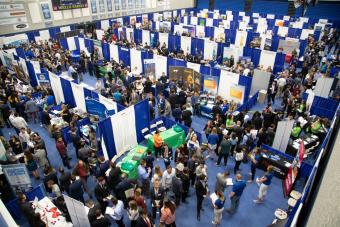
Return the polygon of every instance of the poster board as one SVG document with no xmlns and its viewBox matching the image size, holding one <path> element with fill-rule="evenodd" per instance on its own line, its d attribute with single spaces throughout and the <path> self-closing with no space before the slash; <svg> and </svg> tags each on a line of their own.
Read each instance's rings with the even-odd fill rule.
<svg viewBox="0 0 340 227">
<path fill-rule="evenodd" d="M 174 66 L 173 67 L 169 67 L 170 72 L 169 73 L 169 79 L 172 80 L 178 81 L 183 84 L 183 88 L 192 87 L 195 91 L 199 92 L 200 90 L 200 73 L 192 69 L 184 67 L 180 67 Z"/>
<path fill-rule="evenodd" d="M 269 83 L 271 74 L 268 72 L 257 69 L 255 69 L 252 81 L 251 89 L 250 94 L 251 95 L 255 94 L 257 91 L 262 90 L 267 90 Z"/>
<path fill-rule="evenodd" d="M 239 74 L 230 72 L 225 70 L 221 70 L 220 79 L 218 89 L 218 95 L 224 98 L 225 99 L 230 100 L 232 99 L 231 94 L 231 87 L 234 87 L 238 85 L 239 79 Z"/>
<path fill-rule="evenodd" d="M 331 90 L 334 79 L 335 78 L 326 78 L 320 77 L 322 78 L 318 78 L 317 81 L 314 91 L 315 96 L 319 96 L 324 98 L 328 98 L 329 96 L 330 90 Z"/>
<path fill-rule="evenodd" d="M 218 77 L 208 75 L 204 75 L 204 79 L 203 90 L 211 94 L 215 95 L 217 94 L 218 82 Z"/>
<path fill-rule="evenodd" d="M 300 43 L 298 39 L 290 38 L 286 38 L 285 40 L 281 39 L 279 40 L 279 44 L 278 48 L 282 48 L 284 54 L 291 54 L 294 49 L 299 49 L 300 45 Z"/>
<path fill-rule="evenodd" d="M 144 71 L 145 76 L 149 78 L 152 81 L 156 81 L 155 63 L 155 60 L 153 59 L 145 59 L 144 62 L 144 69 L 145 73 Z"/>
<path fill-rule="evenodd" d="M 3 165 L 2 168 L 3 172 L 5 175 L 7 179 L 7 180 L 12 187 L 27 187 L 31 186 L 31 182 L 29 174 L 25 164 L 23 163 L 19 163 L 21 164 L 15 164 Z"/>
<path fill-rule="evenodd" d="M 289 140 L 290 135 L 295 121 L 293 120 L 289 120 L 291 121 L 279 121 L 277 127 L 275 136 L 274 141 L 272 146 L 273 148 L 285 153 Z"/>
<path fill-rule="evenodd" d="M 264 50 L 262 50 L 261 53 L 259 64 L 259 65 L 264 67 L 264 69 L 268 69 L 266 68 L 271 67 L 272 70 L 274 67 L 275 60 L 276 56 L 276 52 Z"/>
<path fill-rule="evenodd" d="M 90 227 L 90 225 L 87 214 L 86 209 L 83 203 L 72 198 L 64 194 L 63 195 L 64 199 L 69 213 L 72 221 L 73 226 Z"/>
<path fill-rule="evenodd" d="M 234 45 L 230 45 L 230 47 L 224 47 L 223 52 L 223 58 L 224 60 L 229 59 L 230 59 L 232 55 L 233 56 L 235 60 L 235 64 L 239 59 L 239 58 L 243 56 L 243 48 L 235 47 Z"/>
</svg>

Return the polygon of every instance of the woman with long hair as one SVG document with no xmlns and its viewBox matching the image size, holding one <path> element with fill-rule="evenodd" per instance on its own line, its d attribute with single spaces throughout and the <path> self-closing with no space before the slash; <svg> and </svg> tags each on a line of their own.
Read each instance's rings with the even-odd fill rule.
<svg viewBox="0 0 340 227">
<path fill-rule="evenodd" d="M 219 191 L 216 192 L 217 198 L 213 204 L 214 208 L 214 218 L 212 222 L 213 225 L 217 226 L 221 224 L 222 217 L 222 213 L 224 209 L 225 198 L 223 192 Z"/>
<path fill-rule="evenodd" d="M 163 206 L 161 210 L 160 224 L 162 224 L 166 226 L 167 227 L 176 227 L 175 221 L 176 215 L 176 205 L 172 202 L 168 200 L 166 201 L 164 201 Z"/>
<path fill-rule="evenodd" d="M 32 173 L 32 174 L 35 178 L 39 180 L 40 178 L 38 171 L 37 172 L 38 167 L 36 161 L 35 161 L 33 156 L 31 152 L 29 151 L 25 151 L 24 154 L 24 158 L 26 166 L 29 172 Z"/>
</svg>

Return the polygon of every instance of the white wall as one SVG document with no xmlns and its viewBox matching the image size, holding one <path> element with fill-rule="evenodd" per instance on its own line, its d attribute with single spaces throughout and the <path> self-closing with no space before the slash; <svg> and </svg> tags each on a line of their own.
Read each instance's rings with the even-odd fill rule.
<svg viewBox="0 0 340 227">
<path fill-rule="evenodd" d="M 164 0 L 161 3 L 157 0 L 145 0 L 146 2 L 147 8 L 135 10 L 123 10 L 115 11 L 114 0 L 112 0 L 112 12 L 107 12 L 107 2 L 108 1 L 104 0 L 105 8 L 105 13 L 97 14 L 92 16 L 91 9 L 91 2 L 92 1 L 88 0 L 89 9 L 90 13 L 89 16 L 83 16 L 83 11 L 81 12 L 80 17 L 74 18 L 78 14 L 74 11 L 69 11 L 71 14 L 71 18 L 65 20 L 63 14 L 63 19 L 59 20 L 55 20 L 53 16 L 51 1 L 49 0 L 0 0 L 0 7 L 4 4 L 24 4 L 24 11 L 26 12 L 27 22 L 15 22 L 14 24 L 0 25 L 0 35 L 8 34 L 13 33 L 18 33 L 27 31 L 32 30 L 42 29 L 50 27 L 59 26 L 89 21 L 108 18 L 111 18 L 129 15 L 168 10 L 186 8 L 190 8 L 195 6 L 195 0 Z M 32 23 L 32 17 L 30 14 L 29 3 L 38 3 L 39 7 L 39 12 L 37 13 L 41 15 L 42 21 L 38 23 Z M 45 21 L 43 15 L 40 5 L 41 2 L 48 2 L 50 10 L 52 14 L 52 20 L 48 21 Z M 15 29 L 15 25 L 19 24 L 28 24 L 28 28 L 20 29 Z M 154 8 L 149 7 L 149 1 L 155 1 Z M 97 0 L 97 10 L 99 10 L 99 5 Z M 126 0 L 126 6 L 128 6 L 128 0 Z M 4 13 L 4 11 L 0 11 L 0 13 Z"/>
</svg>

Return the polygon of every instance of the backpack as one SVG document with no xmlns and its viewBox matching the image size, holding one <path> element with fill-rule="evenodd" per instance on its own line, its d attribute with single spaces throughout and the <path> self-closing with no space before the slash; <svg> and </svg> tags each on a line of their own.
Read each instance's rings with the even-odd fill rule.
<svg viewBox="0 0 340 227">
<path fill-rule="evenodd" d="M 252 146 L 254 144 L 254 140 L 252 136 L 248 136 L 247 134 L 247 138 L 246 145 L 248 148 Z"/>
</svg>

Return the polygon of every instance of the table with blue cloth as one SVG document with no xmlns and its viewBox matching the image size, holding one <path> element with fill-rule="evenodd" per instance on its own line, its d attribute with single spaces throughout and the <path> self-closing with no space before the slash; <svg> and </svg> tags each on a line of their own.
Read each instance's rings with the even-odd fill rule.
<svg viewBox="0 0 340 227">
<path fill-rule="evenodd" d="M 214 118 L 213 117 L 212 108 L 213 110 L 214 104 L 210 104 L 200 103 L 200 111 L 201 115 L 206 117 L 210 119 Z M 229 105 L 223 105 L 222 107 L 221 105 L 222 113 L 224 114 L 228 111 Z"/>
<path fill-rule="evenodd" d="M 70 54 L 72 62 L 76 63 L 79 62 L 80 58 L 80 54 L 79 50 L 74 50 L 73 52 L 72 50 L 71 56 Z"/>
</svg>

